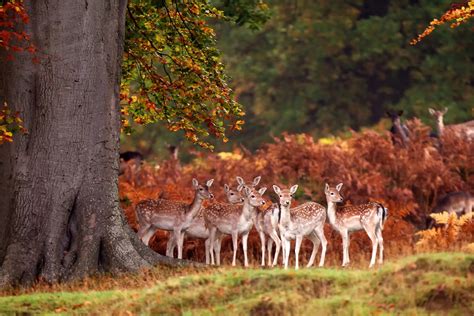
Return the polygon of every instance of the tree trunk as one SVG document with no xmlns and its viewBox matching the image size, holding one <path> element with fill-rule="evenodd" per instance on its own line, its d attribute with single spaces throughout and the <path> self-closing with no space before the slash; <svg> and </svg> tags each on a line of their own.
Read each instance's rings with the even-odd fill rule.
<svg viewBox="0 0 474 316">
<path fill-rule="evenodd" d="M 50 282 L 89 275 L 99 271 L 135 271 L 161 261 L 174 262 L 151 251 L 142 244 L 126 223 L 118 202 L 118 161 L 120 125 L 119 92 L 120 71 L 124 34 L 126 0 L 68 0 L 36 1 L 30 0 L 25 2 L 31 20 L 27 28 L 39 50 L 40 64 L 32 64 L 30 55 L 17 54 L 14 62 L 5 62 L 0 69 L 0 101 L 7 100 L 12 109 L 21 111 L 29 134 L 15 137 L 14 143 L 0 146 L 0 288 L 13 283 L 30 284 L 39 276 Z"/>
</svg>

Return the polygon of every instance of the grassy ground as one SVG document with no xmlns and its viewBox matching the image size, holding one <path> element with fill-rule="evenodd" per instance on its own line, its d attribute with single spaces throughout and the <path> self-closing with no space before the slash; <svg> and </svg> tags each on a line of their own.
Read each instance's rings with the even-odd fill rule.
<svg viewBox="0 0 474 316">
<path fill-rule="evenodd" d="M 413 256 L 389 263 L 377 270 L 328 268 L 321 269 L 317 268 L 285 271 L 280 269 L 207 269 L 203 271 L 160 268 L 137 276 L 125 276 L 121 278 L 104 277 L 85 281 L 80 284 L 61 286 L 55 288 L 37 287 L 31 292 L 16 292 L 4 293 L 0 300 L 0 314 L 34 313 L 45 314 L 51 313 L 110 314 L 168 314 L 201 315 L 217 314 L 236 315 L 246 314 L 257 315 L 327 315 L 331 314 L 352 315 L 405 313 L 412 314 L 437 314 L 474 315 L 474 255 L 459 253 L 439 253 Z"/>
</svg>

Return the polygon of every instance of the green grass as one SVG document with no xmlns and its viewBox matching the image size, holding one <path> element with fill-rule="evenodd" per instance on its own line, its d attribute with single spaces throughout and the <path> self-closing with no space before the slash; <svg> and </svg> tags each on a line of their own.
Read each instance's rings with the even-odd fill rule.
<svg viewBox="0 0 474 316">
<path fill-rule="evenodd" d="M 392 314 L 404 313 L 421 315 L 432 314 L 474 315 L 474 255 L 459 253 L 439 253 L 413 256 L 389 263 L 377 270 L 328 268 L 302 269 L 298 271 L 275 269 L 233 269 L 229 268 L 183 271 L 174 274 L 157 267 L 152 273 L 168 275 L 155 280 L 156 284 L 147 275 L 148 281 L 121 289 L 119 278 L 109 290 L 94 291 L 100 279 L 91 284 L 89 291 L 83 284 L 80 291 L 40 292 L 40 287 L 36 292 L 0 297 L 0 314 L 28 313 L 39 314 L 61 313 L 94 314 L 173 314 L 196 315 L 224 314 L 229 315 L 328 315 L 337 314 L 341 315 Z"/>
</svg>

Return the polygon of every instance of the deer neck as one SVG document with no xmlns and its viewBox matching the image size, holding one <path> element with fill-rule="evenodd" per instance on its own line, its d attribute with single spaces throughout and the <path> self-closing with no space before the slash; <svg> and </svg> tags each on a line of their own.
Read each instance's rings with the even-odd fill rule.
<svg viewBox="0 0 474 316">
<path fill-rule="evenodd" d="M 288 206 L 280 205 L 280 224 L 284 225 L 289 224 L 291 223 L 290 208 L 290 206 Z"/>
<path fill-rule="evenodd" d="M 193 217 L 195 217 L 201 208 L 203 200 L 203 198 L 199 197 L 197 193 L 196 193 L 192 202 L 189 206 L 187 211 L 186 214 L 187 215 Z"/>
<path fill-rule="evenodd" d="M 246 220 L 254 220 L 255 215 L 256 217 L 256 212 L 255 207 L 251 206 L 247 199 L 244 203 L 243 203 L 241 216 Z"/>
<path fill-rule="evenodd" d="M 443 133 L 445 125 L 444 126 L 444 121 L 442 117 L 441 117 L 437 119 L 437 125 L 438 135 L 441 135 Z"/>
<path fill-rule="evenodd" d="M 328 218 L 330 223 L 334 228 L 336 225 L 336 208 L 337 210 L 336 203 L 334 202 L 329 202 L 328 200 L 328 206 L 327 210 Z"/>
</svg>

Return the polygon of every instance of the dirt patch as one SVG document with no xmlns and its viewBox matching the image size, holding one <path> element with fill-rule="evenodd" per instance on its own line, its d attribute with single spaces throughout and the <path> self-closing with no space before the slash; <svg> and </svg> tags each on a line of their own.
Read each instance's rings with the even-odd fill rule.
<svg viewBox="0 0 474 316">
<path fill-rule="evenodd" d="M 297 291 L 301 293 L 302 295 L 307 296 L 313 298 L 321 298 L 326 297 L 330 294 L 330 290 L 333 282 L 326 280 L 322 280 L 314 279 L 312 280 L 300 280 L 297 287 Z"/>
<path fill-rule="evenodd" d="M 263 297 L 262 300 L 252 307 L 249 314 L 252 316 L 279 316 L 286 315 L 290 313 L 292 313 L 288 310 L 288 306 L 286 306 L 282 303 L 276 303 L 272 301 L 270 297 Z"/>
</svg>

